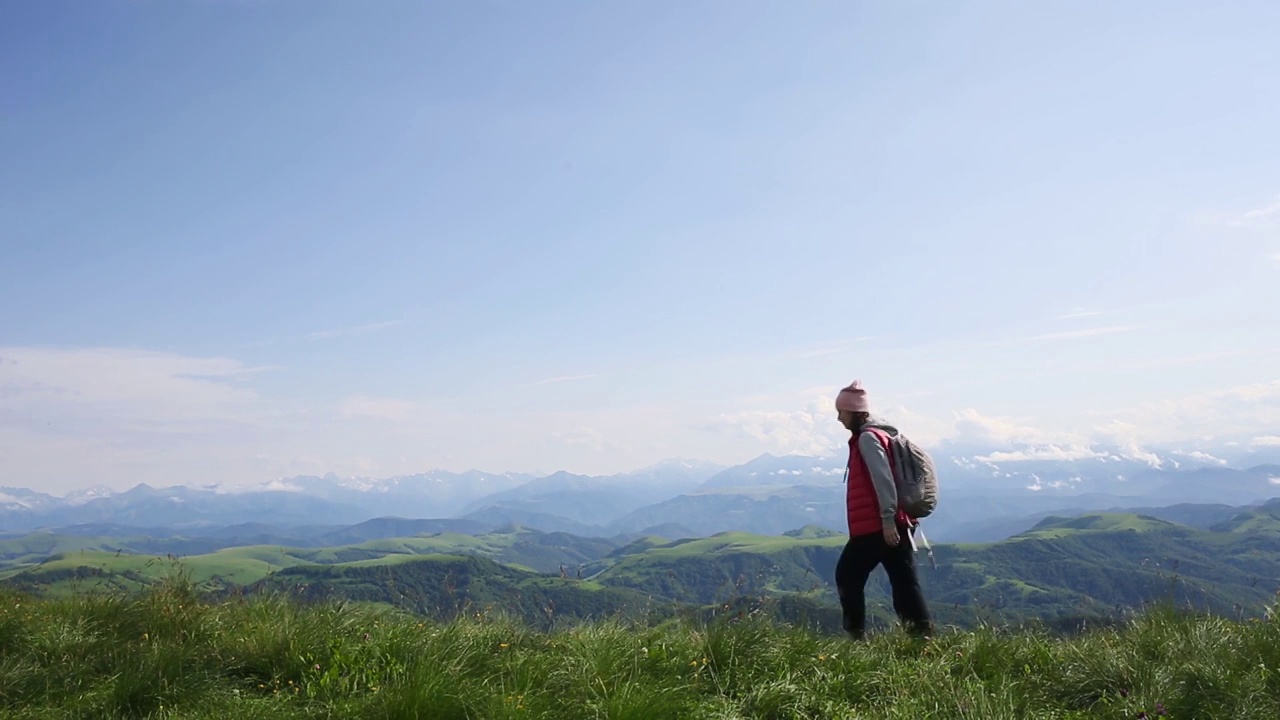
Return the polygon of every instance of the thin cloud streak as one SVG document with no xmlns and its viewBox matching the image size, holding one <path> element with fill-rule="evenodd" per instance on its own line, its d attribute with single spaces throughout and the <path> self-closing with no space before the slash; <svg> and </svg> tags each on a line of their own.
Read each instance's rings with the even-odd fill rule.
<svg viewBox="0 0 1280 720">
<path fill-rule="evenodd" d="M 1247 212 L 1243 214 L 1242 218 L 1246 220 L 1254 220 L 1264 218 L 1275 214 L 1280 213 L 1280 195 L 1270 205 Z"/>
<path fill-rule="evenodd" d="M 1053 319 L 1058 320 L 1065 320 L 1080 319 L 1099 316 L 1103 314 L 1103 311 L 1096 310 L 1084 311 L 1086 310 L 1081 310 L 1058 316 Z"/>
<path fill-rule="evenodd" d="M 582 374 L 584 375 L 559 376 L 536 381 L 530 384 L 538 386 L 581 381 L 602 377 L 598 374 Z"/>
<path fill-rule="evenodd" d="M 1113 326 L 1083 329 L 1079 330 L 1044 334 L 1035 336 L 1031 339 L 1040 340 L 1077 339 L 1125 333 L 1139 330 L 1143 326 L 1128 325 L 1130 326 Z"/>
<path fill-rule="evenodd" d="M 1204 218 L 1210 222 L 1233 228 L 1260 228 L 1269 226 L 1275 216 L 1280 216 L 1280 196 L 1277 196 L 1270 204 L 1247 211 L 1241 214 L 1224 217 L 1220 214 Z"/>
<path fill-rule="evenodd" d="M 404 324 L 404 320 L 390 320 L 361 325 L 336 328 L 315 331 L 301 335 L 282 337 L 277 337 L 246 343 L 241 347 L 265 347 L 289 342 L 326 340 L 346 336 L 375 332 Z"/>
<path fill-rule="evenodd" d="M 311 339 L 328 339 L 336 337 L 374 332 L 402 324 L 403 320 L 390 320 L 362 325 L 318 331 L 310 333 L 305 337 Z"/>
</svg>

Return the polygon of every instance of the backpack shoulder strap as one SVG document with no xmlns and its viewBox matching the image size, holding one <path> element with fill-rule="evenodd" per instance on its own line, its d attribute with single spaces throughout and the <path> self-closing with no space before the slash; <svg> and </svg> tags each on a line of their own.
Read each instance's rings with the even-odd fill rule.
<svg viewBox="0 0 1280 720">
<path fill-rule="evenodd" d="M 892 439 L 887 433 L 879 428 L 871 427 L 864 427 L 859 432 L 859 441 L 863 433 L 870 433 L 875 436 L 879 443 L 884 449 L 889 461 L 891 469 L 894 473 L 896 478 L 898 467 L 898 460 L 894 451 Z"/>
</svg>

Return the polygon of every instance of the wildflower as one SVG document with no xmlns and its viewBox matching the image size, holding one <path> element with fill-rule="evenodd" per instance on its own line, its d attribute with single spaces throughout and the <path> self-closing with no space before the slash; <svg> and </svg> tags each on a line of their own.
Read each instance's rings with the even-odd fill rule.
<svg viewBox="0 0 1280 720">
<path fill-rule="evenodd" d="M 509 645 L 508 643 L 500 643 L 499 646 L 502 649 L 506 649 L 510 646 Z"/>
<path fill-rule="evenodd" d="M 826 655 L 818 655 L 817 658 L 820 661 L 824 661 L 828 658 L 827 657 Z"/>
<path fill-rule="evenodd" d="M 1122 698 L 1128 698 L 1130 692 L 1126 689 L 1122 689 L 1118 692 Z"/>
<path fill-rule="evenodd" d="M 1162 703 L 1158 702 L 1156 704 L 1156 714 L 1159 716 L 1166 716 L 1167 713 Z"/>
</svg>

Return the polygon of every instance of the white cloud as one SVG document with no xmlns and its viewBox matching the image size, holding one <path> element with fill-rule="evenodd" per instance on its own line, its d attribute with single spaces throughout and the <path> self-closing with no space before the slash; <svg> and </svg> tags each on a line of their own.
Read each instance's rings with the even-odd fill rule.
<svg viewBox="0 0 1280 720">
<path fill-rule="evenodd" d="M 1148 446 L 1193 440 L 1202 442 L 1250 435 L 1259 428 L 1280 426 L 1280 381 L 1252 384 L 1188 395 L 1180 399 L 1147 403 L 1134 407 L 1089 413 L 1095 419 L 1088 437 L 1077 433 L 1041 429 L 1034 420 L 984 416 L 972 408 L 957 414 L 953 439 L 966 444 L 987 444 L 998 449 L 975 458 L 979 462 L 1001 463 L 1047 460 L 1124 459 L 1159 468 L 1167 462 Z M 1180 453 L 1184 457 L 1221 465 L 1226 461 L 1202 450 Z M 1280 436 L 1255 436 L 1251 444 L 1257 446 L 1280 445 Z"/>
<path fill-rule="evenodd" d="M 1221 465 L 1228 465 L 1226 460 L 1201 451 L 1192 451 L 1190 452 L 1179 452 L 1178 455 L 1203 462 Z"/>
<path fill-rule="evenodd" d="M 246 375 L 260 370 L 226 358 L 195 358 L 157 352 L 115 349 L 70 350 L 39 348 L 0 348 L 0 391 L 5 401 L 0 423 L 24 421 L 27 426 L 37 426 L 42 420 L 55 432 L 54 422 L 75 424 L 99 423 L 122 429 L 141 424 L 153 428 L 185 428 L 191 423 L 229 422 L 250 423 L 259 398 L 253 390 L 237 383 Z"/>
<path fill-rule="evenodd" d="M 978 461 L 990 463 L 1000 463 L 1038 461 L 1078 461 L 1104 457 L 1105 453 L 1098 452 L 1088 447 L 1077 446 L 1073 447 L 1061 447 L 1053 445 L 1024 450 L 1006 451 L 998 451 L 976 457 Z"/>
<path fill-rule="evenodd" d="M 1046 447 L 1039 447 L 1022 450 L 990 452 L 986 455 L 979 455 L 973 459 L 982 462 L 1022 462 L 1052 460 L 1063 461 L 1091 460 L 1095 457 L 1104 457 L 1102 453 L 1087 447 L 1058 447 L 1054 444 Z"/>
<path fill-rule="evenodd" d="M 842 452 L 849 434 L 836 422 L 830 387 L 809 394 L 740 398 L 722 415 L 710 399 L 702 405 L 671 400 L 561 412 L 540 403 L 505 413 L 473 398 L 446 400 L 362 395 L 297 400 L 270 393 L 273 374 L 233 359 L 122 349 L 4 348 L 0 350 L 0 451 L 7 483 L 51 491 L 98 484 L 120 487 L 135 484 L 259 484 L 271 478 L 306 473 L 387 476 L 440 468 L 460 470 L 474 467 L 494 471 L 542 469 L 590 473 L 629 470 L 675 455 L 732 464 L 763 453 L 828 456 Z M 1161 460 L 1148 448 L 1173 444 L 1196 448 L 1204 462 L 1215 462 L 1205 438 L 1251 438 L 1254 446 L 1280 446 L 1280 436 L 1258 433 L 1280 426 L 1280 381 L 1203 392 L 1116 410 L 1080 411 L 1070 417 L 1048 408 L 1039 418 L 987 415 L 972 408 L 946 415 L 947 389 L 937 396 L 875 396 L 876 412 L 928 447 L 946 438 L 980 448 L 974 461 L 1008 463 L 1044 460 L 1128 459 L 1155 465 Z M 911 397 L 914 411 L 896 402 Z"/>
<path fill-rule="evenodd" d="M 1075 487 L 1082 482 L 1082 478 L 1078 477 L 1074 477 L 1063 480 L 1056 480 L 1045 483 L 1037 474 L 1030 474 L 1032 482 L 1024 487 L 1031 492 L 1040 492 L 1046 489 L 1067 489 Z"/>
<path fill-rule="evenodd" d="M 1203 438 L 1217 438 L 1254 435 L 1260 428 L 1280 427 L 1280 380 L 1196 393 L 1190 393 L 1180 398 L 1144 403 L 1133 407 L 1093 413 L 1105 422 L 1123 422 L 1132 437 L 1143 442 L 1167 442 Z"/>
<path fill-rule="evenodd" d="M 1138 433 L 1138 428 L 1131 424 L 1114 419 L 1095 429 L 1094 434 L 1095 439 L 1112 446 L 1116 447 L 1120 456 L 1129 460 L 1145 463 L 1156 469 L 1162 465 L 1162 460 L 1158 455 L 1143 448 Z"/>
<path fill-rule="evenodd" d="M 949 437 L 962 442 L 988 443 L 999 445 L 1010 445 L 1014 444 L 1037 445 L 1061 444 L 1074 445 L 1081 444 L 1083 439 L 1071 434 L 1061 433 L 1050 433 L 1032 426 L 1030 419 L 987 416 L 972 408 L 968 408 L 955 414 L 954 431 Z"/>
<path fill-rule="evenodd" d="M 828 388 L 816 388 L 803 392 L 810 399 L 799 409 L 746 410 L 721 414 L 698 426 L 716 435 L 737 439 L 740 447 L 747 445 L 747 454 L 756 455 L 767 452 L 780 455 L 796 454 L 824 457 L 845 452 L 850 434 L 837 420 L 832 391 Z M 873 415 L 896 426 L 917 442 L 927 445 L 940 441 L 951 429 L 938 418 L 923 416 L 898 404 L 891 398 L 873 401 Z"/>
<path fill-rule="evenodd" d="M 200 358 L 132 349 L 73 349 L 0 347 L 0 457 L 4 457 L 6 481 L 54 492 L 89 485 L 212 483 L 259 464 L 253 443 L 279 415 L 247 384 L 260 370 L 225 357 Z"/>
<path fill-rule="evenodd" d="M 806 410 L 784 411 L 748 411 L 722 414 L 717 419 L 717 425 L 733 434 L 753 441 L 758 444 L 760 453 L 791 454 L 826 456 L 846 442 L 848 434 L 835 420 L 834 411 L 818 413 L 814 407 Z"/>
</svg>

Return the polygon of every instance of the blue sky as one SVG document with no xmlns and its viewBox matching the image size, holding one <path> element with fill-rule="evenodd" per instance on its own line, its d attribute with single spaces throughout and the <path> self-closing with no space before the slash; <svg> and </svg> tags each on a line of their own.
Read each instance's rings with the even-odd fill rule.
<svg viewBox="0 0 1280 720">
<path fill-rule="evenodd" d="M 90 484 L 255 482 L 302 471 L 386 475 L 432 469 L 620 471 L 675 455 L 738 463 L 761 453 L 839 449 L 829 397 L 860 376 L 880 409 L 929 442 L 966 436 L 998 444 L 1176 443 L 1222 436 L 1270 444 L 1280 429 L 1280 93 L 1277 3 L 773 3 L 63 2 L 52 0 L 0 7 L 0 484 L 63 490 Z"/>
</svg>

